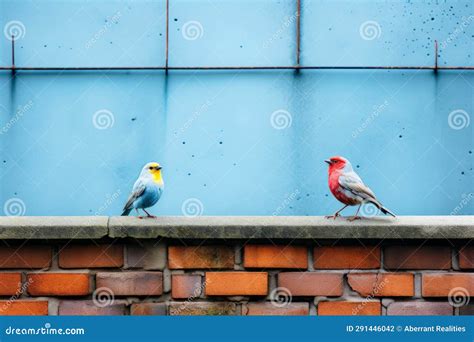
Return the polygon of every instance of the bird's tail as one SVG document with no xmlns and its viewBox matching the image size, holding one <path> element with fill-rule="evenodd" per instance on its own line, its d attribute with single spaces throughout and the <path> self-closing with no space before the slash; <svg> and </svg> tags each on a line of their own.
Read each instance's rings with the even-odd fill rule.
<svg viewBox="0 0 474 342">
<path fill-rule="evenodd" d="M 380 209 L 382 212 L 382 213 L 391 215 L 392 217 L 396 217 L 396 215 L 388 209 L 382 206 L 381 205 Z"/>
<path fill-rule="evenodd" d="M 132 209 L 133 208 L 127 208 L 129 209 L 124 209 L 121 215 L 122 216 L 128 216 Z"/>
<path fill-rule="evenodd" d="M 387 208 L 385 207 L 380 203 L 376 200 L 371 200 L 370 202 L 377 206 L 383 214 L 388 215 L 386 214 L 393 216 L 391 217 L 396 217 L 396 215 Z"/>
</svg>

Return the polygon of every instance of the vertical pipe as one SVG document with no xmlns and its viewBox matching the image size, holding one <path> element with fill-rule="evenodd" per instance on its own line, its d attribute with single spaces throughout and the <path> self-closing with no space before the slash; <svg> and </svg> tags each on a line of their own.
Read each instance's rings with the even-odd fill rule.
<svg viewBox="0 0 474 342">
<path fill-rule="evenodd" d="M 300 43 L 301 23 L 300 19 L 301 15 L 301 0 L 296 0 L 296 50 L 296 66 L 300 67 Z"/>
<path fill-rule="evenodd" d="M 11 44 L 11 56 L 12 66 L 12 70 L 16 69 L 15 68 L 15 37 L 16 36 L 12 35 Z"/>
<path fill-rule="evenodd" d="M 169 0 L 166 0 L 166 31 L 165 54 L 165 74 L 168 74 L 168 70 L 169 50 Z"/>
</svg>

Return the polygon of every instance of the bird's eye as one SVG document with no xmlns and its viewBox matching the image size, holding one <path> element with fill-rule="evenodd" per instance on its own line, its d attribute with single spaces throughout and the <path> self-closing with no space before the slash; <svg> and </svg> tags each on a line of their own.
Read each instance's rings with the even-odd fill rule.
<svg viewBox="0 0 474 342">
<path fill-rule="evenodd" d="M 152 170 L 154 168 L 150 166 L 149 169 Z"/>
</svg>

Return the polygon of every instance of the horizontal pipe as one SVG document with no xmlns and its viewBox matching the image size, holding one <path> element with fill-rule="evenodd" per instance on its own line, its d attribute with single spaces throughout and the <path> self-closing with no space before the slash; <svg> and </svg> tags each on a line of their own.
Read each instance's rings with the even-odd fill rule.
<svg viewBox="0 0 474 342">
<path fill-rule="evenodd" d="M 142 67 L 138 66 L 122 67 L 28 67 L 7 66 L 3 67 L 0 67 L 0 70 L 21 71 L 89 71 L 116 71 L 139 70 L 297 70 L 381 70 L 474 70 L 474 66 L 389 66 L 171 66 L 167 67 L 163 66 L 146 66 Z"/>
</svg>

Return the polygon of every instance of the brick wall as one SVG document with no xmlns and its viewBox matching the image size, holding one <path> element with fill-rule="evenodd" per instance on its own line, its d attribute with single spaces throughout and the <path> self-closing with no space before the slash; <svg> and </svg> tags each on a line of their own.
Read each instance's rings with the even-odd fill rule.
<svg viewBox="0 0 474 342">
<path fill-rule="evenodd" d="M 105 241 L 101 239 L 66 242 L 37 241 L 28 243 L 4 241 L 0 247 L 0 315 L 261 315 L 446 315 L 473 314 L 473 304 L 466 304 L 467 295 L 474 293 L 474 244 L 443 242 L 436 244 L 424 242 L 406 244 L 399 241 L 363 243 L 359 241 L 341 240 L 337 245 L 327 241 L 296 242 L 282 241 L 278 243 L 247 240 L 183 241 L 160 239 L 118 239 Z"/>
</svg>

